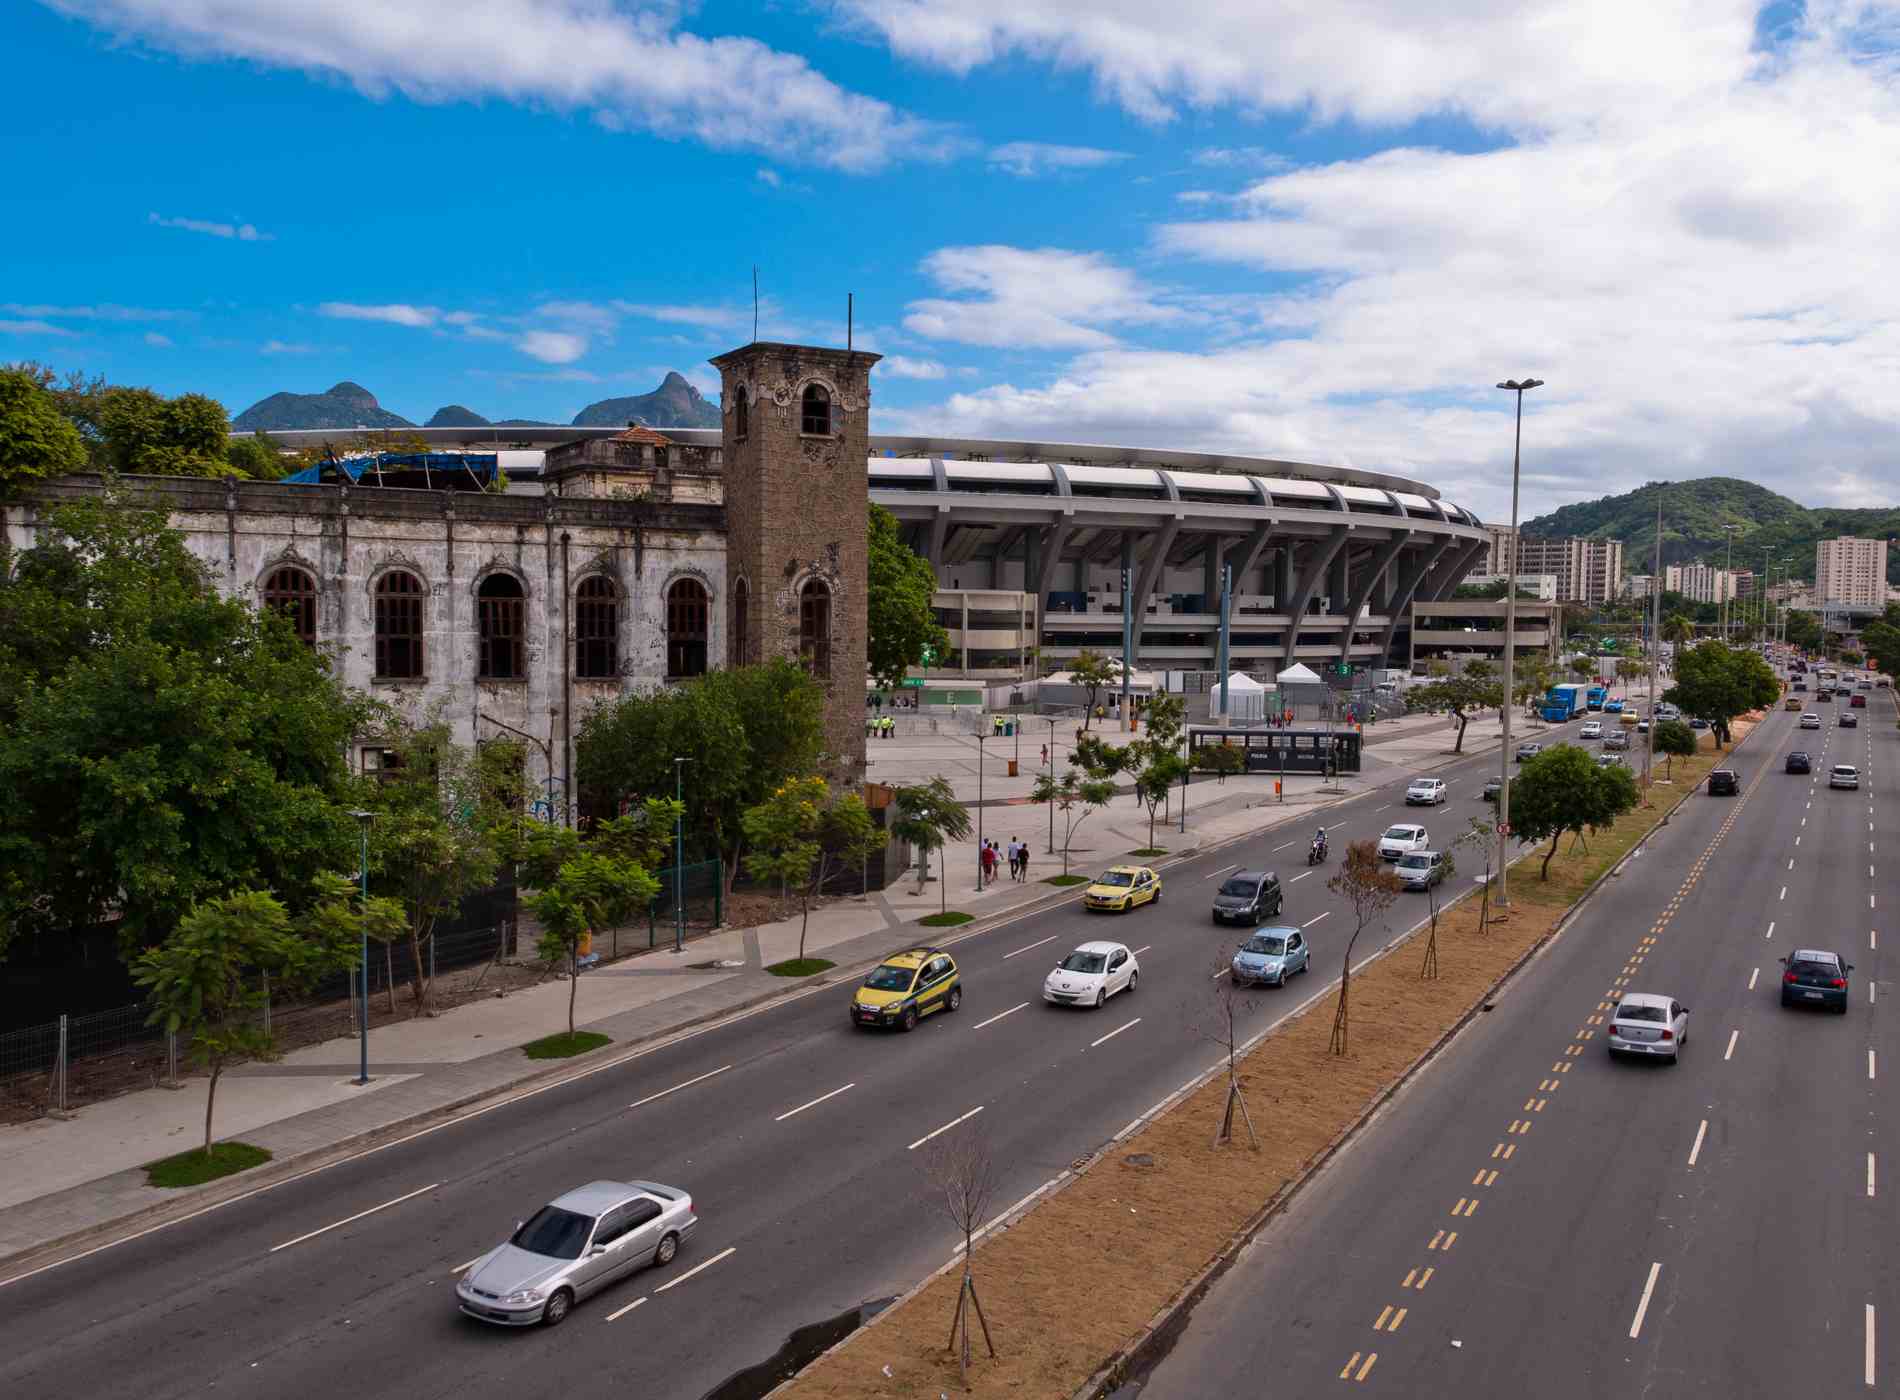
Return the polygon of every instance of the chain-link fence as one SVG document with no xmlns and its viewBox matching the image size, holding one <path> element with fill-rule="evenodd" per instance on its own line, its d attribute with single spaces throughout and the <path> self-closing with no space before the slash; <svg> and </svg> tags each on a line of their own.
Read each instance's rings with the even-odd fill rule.
<svg viewBox="0 0 1900 1400">
<path fill-rule="evenodd" d="M 710 931 L 722 922 L 724 894 L 723 861 L 716 859 L 656 871 L 662 890 L 649 906 L 646 931 L 648 948 L 673 937 L 676 929 L 682 938 L 690 938 Z M 597 947 L 595 951 L 617 957 L 619 929 L 611 933 L 616 941 L 611 949 Z"/>
</svg>

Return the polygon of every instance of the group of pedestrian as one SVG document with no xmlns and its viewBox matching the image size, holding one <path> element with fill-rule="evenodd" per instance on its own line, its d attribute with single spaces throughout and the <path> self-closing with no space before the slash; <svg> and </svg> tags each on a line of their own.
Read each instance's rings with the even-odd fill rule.
<svg viewBox="0 0 1900 1400">
<path fill-rule="evenodd" d="M 1006 850 L 999 847 L 997 842 L 986 838 L 980 847 L 979 858 L 983 885 L 993 883 L 998 866 L 1006 856 L 1011 880 L 1017 882 L 1025 882 L 1031 849 L 1027 843 L 1012 837 L 1008 842 Z"/>
<path fill-rule="evenodd" d="M 883 693 L 874 691 L 866 693 L 866 708 L 880 715 L 887 704 L 893 710 L 913 710 L 917 708 L 918 701 L 915 695 L 894 694 L 887 700 Z"/>
<path fill-rule="evenodd" d="M 871 737 L 888 740 L 894 737 L 895 721 L 893 717 L 886 715 L 874 717 L 868 724 L 868 732 Z"/>
</svg>

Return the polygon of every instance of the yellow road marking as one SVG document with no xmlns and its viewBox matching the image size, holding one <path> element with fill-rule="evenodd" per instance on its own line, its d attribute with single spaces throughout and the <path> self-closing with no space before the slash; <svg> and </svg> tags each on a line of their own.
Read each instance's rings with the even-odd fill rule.
<svg viewBox="0 0 1900 1400">
<path fill-rule="evenodd" d="M 1478 1198 L 1473 1197 L 1468 1204 L 1463 1212 L 1464 1217 L 1469 1217 L 1474 1215 L 1479 1203 Z"/>
<path fill-rule="evenodd" d="M 1393 1309 L 1392 1305 L 1385 1305 L 1374 1324 L 1374 1330 L 1383 1330 L 1388 1317 L 1392 1314 Z"/>
<path fill-rule="evenodd" d="M 1491 1155 L 1494 1160 L 1505 1155 L 1505 1144 L 1501 1142 L 1495 1145 Z"/>
<path fill-rule="evenodd" d="M 1473 1180 L 1472 1185 L 1477 1186 L 1484 1184 L 1485 1169 L 1479 1169 Z"/>
<path fill-rule="evenodd" d="M 1377 1352 L 1368 1353 L 1365 1360 L 1354 1376 L 1355 1381 L 1363 1382 L 1377 1360 Z"/>
<path fill-rule="evenodd" d="M 1514 1154 L 1515 1148 L 1515 1144 L 1507 1144 L 1503 1156 L 1507 1161 Z"/>
<path fill-rule="evenodd" d="M 1428 1266 L 1423 1271 L 1416 1284 L 1416 1289 L 1421 1290 L 1426 1286 L 1436 1270 L 1432 1267 Z"/>
<path fill-rule="evenodd" d="M 1495 1184 L 1499 1174 L 1497 1170 L 1492 1169 L 1483 1173 L 1485 1178 L 1483 1185 L 1488 1187 Z"/>
<path fill-rule="evenodd" d="M 1563 1063 L 1558 1066 L 1558 1073 L 1567 1074 L 1570 1070 L 1572 1066 L 1568 1063 Z"/>
<path fill-rule="evenodd" d="M 1389 1325 L 1386 1329 L 1389 1332 L 1396 1332 L 1401 1324 L 1408 1310 L 1402 1307 L 1397 1309 Z"/>
<path fill-rule="evenodd" d="M 1353 1371 L 1363 1354 L 1355 1350 L 1339 1374 L 1340 1379 L 1350 1379 Z"/>
<path fill-rule="evenodd" d="M 1537 1098 L 1534 1103 L 1533 1112 L 1542 1112 L 1547 1103 L 1547 1099 L 1543 1098 Z"/>
<path fill-rule="evenodd" d="M 1456 1217 L 1462 1215 L 1467 1204 L 1467 1198 L 1460 1197 L 1450 1213 Z"/>
<path fill-rule="evenodd" d="M 1442 1252 L 1448 1252 L 1455 1242 L 1459 1234 L 1454 1230 L 1447 1234 L 1442 1247 Z"/>
<path fill-rule="evenodd" d="M 1401 1285 L 1402 1288 L 1411 1288 L 1418 1272 L 1417 1268 L 1409 1269 Z"/>
<path fill-rule="evenodd" d="M 1446 1233 L 1443 1229 L 1436 1230 L 1431 1241 L 1428 1245 L 1428 1250 L 1435 1251 L 1439 1249 Z"/>
</svg>

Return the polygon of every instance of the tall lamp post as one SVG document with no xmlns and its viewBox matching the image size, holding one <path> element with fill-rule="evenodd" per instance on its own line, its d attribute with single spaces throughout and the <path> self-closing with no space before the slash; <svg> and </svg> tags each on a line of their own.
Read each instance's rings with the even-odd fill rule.
<svg viewBox="0 0 1900 1400">
<path fill-rule="evenodd" d="M 977 892 L 981 892 L 983 888 L 983 855 L 984 851 L 983 818 L 984 813 L 983 800 L 983 744 L 985 736 L 981 726 L 982 715 L 978 713 L 979 727 L 977 732 L 979 788 L 978 815 L 978 828 L 979 846 L 977 854 L 978 876 Z"/>
<path fill-rule="evenodd" d="M 368 1073 L 368 1031 L 369 1009 L 368 976 L 369 959 L 368 942 L 368 871 L 367 860 L 369 836 L 375 813 L 367 810 L 356 810 L 350 814 L 359 821 L 361 840 L 360 886 L 364 905 L 361 922 L 361 949 L 359 983 L 360 1000 L 359 1005 L 360 1053 L 359 1077 L 355 1082 L 360 1086 L 366 1086 L 370 1081 Z"/>
<path fill-rule="evenodd" d="M 1722 603 L 1721 614 L 1721 625 L 1722 639 L 1725 645 L 1732 644 L 1732 626 L 1735 614 L 1734 601 L 1734 583 L 1732 565 L 1734 535 L 1740 530 L 1741 526 L 1730 524 L 1721 527 L 1726 537 L 1726 559 L 1723 580 L 1720 590 Z"/>
<path fill-rule="evenodd" d="M 676 833 L 675 876 L 675 953 L 683 952 L 683 765 L 693 760 L 689 757 L 675 757 L 673 761 L 676 769 Z"/>
<path fill-rule="evenodd" d="M 1056 719 L 1051 717 L 1047 720 L 1050 730 L 1050 739 L 1048 749 L 1048 776 L 1052 785 L 1054 781 L 1056 748 Z M 1048 814 L 1049 822 L 1048 851 L 1053 853 L 1053 818 L 1055 806 L 1053 799 L 1048 804 L 1049 810 Z"/>
<path fill-rule="evenodd" d="M 1516 419 L 1514 443 L 1510 535 L 1510 558 L 1506 568 L 1504 662 L 1499 804 L 1498 809 L 1497 858 L 1498 908 L 1508 910 L 1508 852 L 1511 746 L 1511 719 L 1514 706 L 1515 608 L 1517 589 L 1515 584 L 1521 553 L 1518 538 L 1522 408 L 1524 392 L 1543 386 L 1544 381 L 1527 378 L 1500 382 L 1496 387 L 1516 394 Z"/>
</svg>

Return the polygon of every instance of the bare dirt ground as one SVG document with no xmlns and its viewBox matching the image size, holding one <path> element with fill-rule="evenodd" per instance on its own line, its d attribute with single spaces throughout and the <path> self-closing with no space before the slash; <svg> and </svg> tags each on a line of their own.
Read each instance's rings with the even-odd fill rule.
<svg viewBox="0 0 1900 1400">
<path fill-rule="evenodd" d="M 1336 998 L 1329 996 L 1261 1043 L 1242 1063 L 1241 1085 L 1260 1138 L 1259 1147 L 1212 1145 L 1227 1091 L 1218 1077 L 1098 1160 L 1011 1227 L 977 1244 L 975 1277 L 1000 1358 L 989 1361 L 977 1337 L 970 1392 L 980 1396 L 1067 1397 L 1128 1343 L 1284 1189 L 1471 1010 L 1498 978 L 1551 931 L 1576 900 L 1720 760 L 1708 738 L 1695 760 L 1677 760 L 1673 782 L 1607 832 L 1589 838 L 1587 854 L 1562 837 L 1546 883 L 1536 877 L 1541 851 L 1513 867 L 1511 918 L 1478 932 L 1479 901 L 1469 898 L 1440 915 L 1437 938 L 1439 977 L 1422 981 L 1423 931 L 1351 980 L 1350 1055 L 1329 1053 Z M 953 1271 L 940 1276 L 801 1373 L 783 1392 L 797 1400 L 862 1400 L 866 1397 L 932 1397 L 961 1391 L 956 1361 L 946 1347 L 960 1279 Z M 1424 914 L 1423 900 L 1402 896 L 1390 922 L 1400 929 Z M 1355 955 L 1375 951 L 1368 932 Z M 1745 719 L 1735 726 L 1738 739 L 1753 725 Z"/>
</svg>

